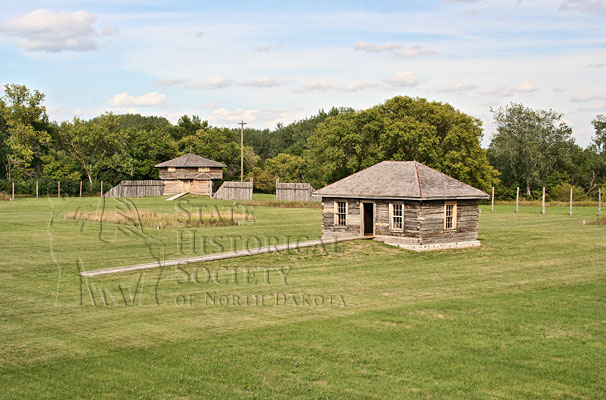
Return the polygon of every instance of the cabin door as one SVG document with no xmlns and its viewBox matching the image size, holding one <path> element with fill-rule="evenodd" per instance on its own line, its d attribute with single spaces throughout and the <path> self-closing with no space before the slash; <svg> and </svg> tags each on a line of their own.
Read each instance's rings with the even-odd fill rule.
<svg viewBox="0 0 606 400">
<path fill-rule="evenodd" d="M 364 202 L 366 203 L 362 203 L 363 211 L 363 236 L 374 236 L 374 203 L 368 203 Z"/>
</svg>

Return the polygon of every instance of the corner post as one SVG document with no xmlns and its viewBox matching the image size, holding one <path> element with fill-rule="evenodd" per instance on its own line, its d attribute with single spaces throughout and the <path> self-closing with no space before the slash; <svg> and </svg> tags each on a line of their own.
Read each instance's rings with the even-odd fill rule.
<svg viewBox="0 0 606 400">
<path fill-rule="evenodd" d="M 545 187 L 543 187 L 542 198 L 542 214 L 545 214 Z"/>
<path fill-rule="evenodd" d="M 517 187 L 516 194 L 516 213 L 520 212 L 519 211 L 519 189 L 521 188 Z"/>
<path fill-rule="evenodd" d="M 572 215 L 572 211 L 573 193 L 573 189 L 571 186 L 570 193 L 569 212 L 569 215 Z"/>
<path fill-rule="evenodd" d="M 494 212 L 494 201 L 495 189 L 493 185 L 492 187 L 492 191 L 491 208 L 491 212 Z"/>
</svg>

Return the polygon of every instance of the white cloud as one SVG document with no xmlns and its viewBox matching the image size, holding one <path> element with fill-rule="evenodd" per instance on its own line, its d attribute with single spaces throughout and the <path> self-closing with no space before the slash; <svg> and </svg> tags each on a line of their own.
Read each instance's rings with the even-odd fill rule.
<svg viewBox="0 0 606 400">
<path fill-rule="evenodd" d="M 263 77 L 252 79 L 239 81 L 231 78 L 217 77 L 208 82 L 201 82 L 184 78 L 157 80 L 154 83 L 159 86 L 177 86 L 188 89 L 220 89 L 230 87 L 236 85 L 247 87 L 267 88 L 280 86 L 284 82 L 277 79 L 269 77 Z"/>
<path fill-rule="evenodd" d="M 282 81 L 273 78 L 267 77 L 263 77 L 255 79 L 241 81 L 239 85 L 246 86 L 262 88 L 276 87 L 282 85 Z"/>
<path fill-rule="evenodd" d="M 143 106 L 143 107 L 160 105 L 165 102 L 166 98 L 165 94 L 160 94 L 156 92 L 152 92 L 144 95 L 138 96 L 130 96 L 127 92 L 123 92 L 116 95 L 108 101 L 109 106 L 115 108 L 121 108 L 137 106 Z"/>
<path fill-rule="evenodd" d="M 585 66 L 588 68 L 604 68 L 606 67 L 606 63 L 590 63 Z"/>
<path fill-rule="evenodd" d="M 375 87 L 379 85 L 375 84 L 369 83 L 365 83 L 360 81 L 352 81 L 347 84 L 341 88 L 343 91 L 350 92 L 354 92 L 366 89 L 371 87 Z"/>
<path fill-rule="evenodd" d="M 589 112 L 606 113 L 606 103 L 600 103 L 598 104 L 585 106 L 578 108 L 578 111 L 585 112 Z"/>
<path fill-rule="evenodd" d="M 220 77 L 216 77 L 211 80 L 211 81 L 207 83 L 202 85 L 203 88 L 213 89 L 224 88 L 231 86 L 236 81 L 233 79 L 226 78 Z"/>
<path fill-rule="evenodd" d="M 484 0 L 442 0 L 442 2 L 447 3 L 463 3 L 470 4 L 482 2 Z"/>
<path fill-rule="evenodd" d="M 232 86 L 236 81 L 235 79 L 220 77 L 214 77 L 211 81 L 207 82 L 201 82 L 185 78 L 167 79 L 154 81 L 155 84 L 159 86 L 177 86 L 182 87 L 188 89 L 217 89 L 226 88 Z"/>
<path fill-rule="evenodd" d="M 205 32 L 203 31 L 196 31 L 194 34 L 196 38 L 202 38 L 205 34 Z"/>
<path fill-rule="evenodd" d="M 363 51 L 371 53 L 386 52 L 390 52 L 401 48 L 402 46 L 399 44 L 391 42 L 387 42 L 387 43 L 383 45 L 379 45 L 375 43 L 359 41 L 354 43 L 353 48 L 357 51 Z"/>
<path fill-rule="evenodd" d="M 258 52 L 268 52 L 271 48 L 271 46 L 267 45 L 256 45 L 258 46 L 253 46 L 253 49 Z"/>
<path fill-rule="evenodd" d="M 573 102 L 586 102 L 596 100 L 605 100 L 606 98 L 606 94 L 604 93 L 599 93 L 587 92 L 575 96 L 571 98 L 572 103 Z"/>
<path fill-rule="evenodd" d="M 334 85 L 331 84 L 328 80 L 324 79 L 320 79 L 316 80 L 312 80 L 305 83 L 301 86 L 292 90 L 295 92 L 298 93 L 309 93 L 315 91 L 326 91 L 334 89 Z"/>
<path fill-rule="evenodd" d="M 419 57 L 425 55 L 429 55 L 436 54 L 436 51 L 424 48 L 421 46 L 416 45 L 410 47 L 395 51 L 394 50 L 394 55 L 401 58 L 414 58 Z"/>
<path fill-rule="evenodd" d="M 560 6 L 560 10 L 566 10 L 579 11 L 589 13 L 602 15 L 606 14 L 606 0 L 564 0 Z"/>
<path fill-rule="evenodd" d="M 212 111 L 206 118 L 211 125 L 227 126 L 238 123 L 243 120 L 249 124 L 249 126 L 253 125 L 258 128 L 273 128 L 279 123 L 288 123 L 307 116 L 301 107 L 296 108 L 281 108 L 259 109 L 247 109 L 239 108 L 231 110 L 224 108 L 218 108 Z"/>
<path fill-rule="evenodd" d="M 16 44 L 20 47 L 30 51 L 45 51 L 50 52 L 73 51 L 90 51 L 98 48 L 97 34 L 93 26 L 97 17 L 87 11 L 61 12 L 55 13 L 46 9 L 38 9 L 30 13 L 0 24 L 0 33 L 7 36 L 16 37 L 22 39 Z"/>
<path fill-rule="evenodd" d="M 388 42 L 383 45 L 379 45 L 372 42 L 367 42 L 359 41 L 354 43 L 353 48 L 357 51 L 362 51 L 370 53 L 391 52 L 396 56 L 402 58 L 414 58 L 425 55 L 435 54 L 436 51 L 425 48 L 419 45 L 416 45 L 405 48 L 400 44 L 392 42 Z"/>
<path fill-rule="evenodd" d="M 518 94 L 527 94 L 537 91 L 536 87 L 530 82 L 526 81 L 518 85 L 506 85 L 490 87 L 484 90 L 484 94 L 494 95 L 501 96 L 510 96 Z"/>
<path fill-rule="evenodd" d="M 257 52 L 268 52 L 272 50 L 277 50 L 283 47 L 283 43 L 277 43 L 279 44 L 271 45 L 258 45 L 252 46 L 252 49 Z"/>
<path fill-rule="evenodd" d="M 383 81 L 393 87 L 408 87 L 415 86 L 420 82 L 414 71 L 401 71 L 388 78 Z"/>
<path fill-rule="evenodd" d="M 469 83 L 458 83 L 451 85 L 447 85 L 439 87 L 436 91 L 439 93 L 460 92 L 470 91 L 478 88 L 478 85 L 473 84 Z"/>
</svg>

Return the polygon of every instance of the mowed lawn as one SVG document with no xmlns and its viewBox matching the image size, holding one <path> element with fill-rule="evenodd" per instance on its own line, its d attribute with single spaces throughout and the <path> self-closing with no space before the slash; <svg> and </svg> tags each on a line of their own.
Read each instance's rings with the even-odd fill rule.
<svg viewBox="0 0 606 400">
<path fill-rule="evenodd" d="M 576 208 L 570 217 L 566 207 L 551 207 L 541 216 L 539 207 L 521 207 L 518 215 L 512 206 L 482 207 L 480 226 L 481 248 L 416 254 L 371 241 L 356 241 L 287 253 L 260 255 L 194 265 L 80 279 L 78 271 L 170 259 L 255 245 L 318 238 L 321 234 L 319 209 L 254 207 L 255 221 L 233 226 L 174 229 L 138 229 L 134 226 L 93 223 L 64 219 L 66 213 L 78 209 L 93 210 L 103 205 L 99 198 L 77 199 L 25 199 L 0 203 L 0 398 L 98 398 L 109 399 L 136 398 L 447 398 L 551 398 L 606 398 L 606 225 L 583 225 L 595 218 L 596 208 Z M 159 198 L 133 199 L 133 203 L 108 200 L 104 206 L 109 210 L 132 208 L 181 213 L 206 206 L 231 207 L 233 203 L 193 197 L 181 203 L 171 203 Z"/>
</svg>

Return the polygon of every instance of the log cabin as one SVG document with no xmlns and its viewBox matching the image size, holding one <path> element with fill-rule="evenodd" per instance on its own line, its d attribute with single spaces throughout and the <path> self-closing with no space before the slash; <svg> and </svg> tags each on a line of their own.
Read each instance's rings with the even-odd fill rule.
<svg viewBox="0 0 606 400">
<path fill-rule="evenodd" d="M 384 161 L 331 184 L 313 193 L 322 197 L 322 217 L 323 239 L 329 239 L 358 236 L 365 236 L 402 248 L 419 251 L 454 248 L 475 247 L 480 245 L 478 237 L 479 200 L 489 198 L 489 194 L 415 161 Z"/>
<path fill-rule="evenodd" d="M 172 194 L 187 193 L 205 195 L 212 195 L 213 185 L 213 180 L 219 180 L 223 178 L 223 169 L 227 165 L 193 154 L 188 154 L 160 163 L 154 166 L 159 169 L 159 176 L 164 184 L 164 195 Z"/>
</svg>

